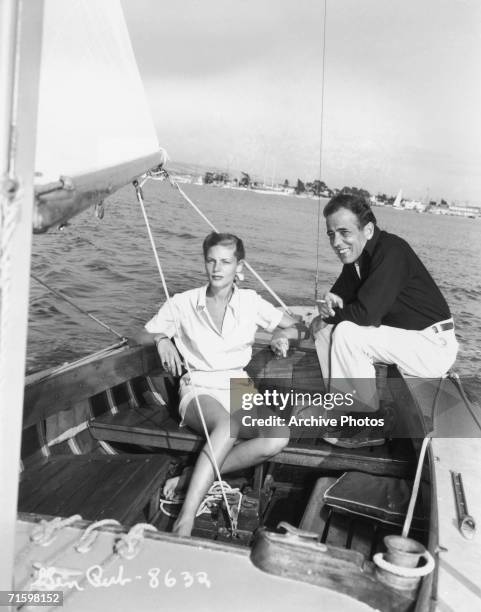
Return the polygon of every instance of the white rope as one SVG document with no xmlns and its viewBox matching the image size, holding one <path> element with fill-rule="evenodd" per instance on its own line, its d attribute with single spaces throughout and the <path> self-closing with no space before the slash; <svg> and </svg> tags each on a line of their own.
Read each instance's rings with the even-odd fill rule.
<svg viewBox="0 0 481 612">
<path fill-rule="evenodd" d="M 82 554 L 85 554 L 90 551 L 98 536 L 99 532 L 97 531 L 100 527 L 109 526 L 121 526 L 118 520 L 112 519 L 103 519 L 90 524 L 88 528 L 84 532 L 77 543 L 74 547 L 76 551 Z"/>
<path fill-rule="evenodd" d="M 80 365 L 96 361 L 120 348 L 125 346 L 126 342 L 124 339 L 123 341 L 104 348 L 94 353 L 89 354 L 72 362 L 66 362 L 63 364 L 47 370 L 37 378 L 36 374 L 32 375 L 32 376 L 36 383 L 56 376 L 61 373 L 74 369 Z"/>
<path fill-rule="evenodd" d="M 35 588 L 39 580 L 42 581 L 42 575 L 52 570 L 67 581 L 74 581 L 77 588 L 66 587 L 70 589 L 64 591 L 64 602 L 75 594 L 79 590 L 83 590 L 83 586 L 88 579 L 88 573 L 81 570 L 74 570 L 57 565 L 56 560 L 65 552 L 66 546 L 57 551 L 54 556 L 48 559 L 42 559 L 42 563 L 36 561 L 32 564 L 35 571 L 34 576 L 29 576 L 26 584 L 23 584 L 21 590 L 31 590 Z M 150 531 L 157 534 L 158 530 L 153 525 L 145 523 L 140 523 L 133 526 L 127 534 L 123 534 L 115 543 L 112 551 L 102 560 L 95 564 L 104 572 L 117 561 L 119 557 L 131 560 L 139 553 L 141 544 L 145 539 L 145 532 Z M 89 529 L 95 529 L 107 524 L 116 525 L 117 521 L 108 519 L 94 523 L 90 526 L 77 544 L 78 545 L 86 534 Z M 70 548 L 73 543 L 69 542 L 66 547 Z M 90 540 L 92 530 L 89 535 L 86 539 Z M 40 587 L 44 588 L 45 586 L 42 582 Z M 83 550 L 76 550 L 79 552 L 86 552 Z"/>
<path fill-rule="evenodd" d="M 416 473 L 410 500 L 402 532 L 402 537 L 407 537 L 411 526 L 412 518 L 413 520 L 414 509 L 418 494 L 423 464 L 426 451 L 431 438 L 427 436 L 423 440 L 417 466 Z"/>
<path fill-rule="evenodd" d="M 384 557 L 386 553 L 379 552 L 374 555 L 373 560 L 376 565 L 380 568 L 395 575 L 408 578 L 419 578 L 429 574 L 434 570 L 435 564 L 434 560 L 431 554 L 427 550 L 419 556 L 427 562 L 422 567 L 409 568 L 395 565 L 387 561 Z"/>
<path fill-rule="evenodd" d="M 223 489 L 231 499 L 232 505 L 234 505 L 234 498 L 237 497 L 237 507 L 232 514 L 237 528 L 237 518 L 239 514 L 243 496 L 238 487 L 233 488 L 226 481 L 215 481 L 209 489 L 197 512 L 196 516 L 210 512 L 211 507 L 219 502 L 223 499 L 222 493 Z"/>
<path fill-rule="evenodd" d="M 262 278 L 248 262 L 244 260 L 244 265 L 255 277 L 285 311 L 289 315 L 293 316 L 293 314 L 289 308 L 277 294 Z M 214 225 L 191 199 L 187 195 L 174 180 L 169 177 L 171 183 L 179 192 L 182 196 L 207 223 L 214 231 L 218 233 L 218 229 Z"/>
<path fill-rule="evenodd" d="M 159 506 L 160 511 L 165 515 L 172 518 L 177 517 L 178 512 L 173 513 L 168 510 L 168 506 L 174 506 L 183 504 L 184 500 L 185 500 L 185 496 L 177 496 L 172 499 L 161 499 Z"/>
<path fill-rule="evenodd" d="M 114 549 L 121 557 L 131 561 L 139 553 L 141 544 L 144 540 L 144 532 L 147 531 L 157 532 L 157 529 L 152 525 L 148 523 L 138 523 L 131 528 L 128 533 L 122 536 L 116 543 Z"/>
<path fill-rule="evenodd" d="M 57 532 L 83 518 L 79 515 L 73 515 L 67 518 L 57 517 L 49 521 L 43 519 L 39 524 L 32 532 L 29 539 L 34 543 L 43 546 L 49 546 L 54 541 L 57 536 Z"/>
<path fill-rule="evenodd" d="M 237 497 L 237 507 L 233 512 L 233 518 L 237 528 L 237 519 L 239 515 L 242 502 L 243 496 L 239 488 L 233 487 L 225 481 L 214 481 L 203 500 L 197 511 L 196 517 L 210 512 L 211 507 L 223 499 L 222 486 L 226 492 L 226 496 L 230 498 L 231 506 L 234 506 L 235 499 L 231 499 Z M 160 504 L 160 509 L 162 513 L 169 517 L 176 517 L 178 513 L 173 513 L 169 511 L 168 506 L 176 506 L 182 504 L 186 497 L 182 495 L 176 496 L 172 499 L 161 499 Z"/>
<path fill-rule="evenodd" d="M 161 264 L 159 258 L 144 204 L 141 186 L 138 182 L 134 182 L 137 198 L 141 208 L 155 260 L 161 280 L 163 288 L 167 301 L 171 316 L 174 322 L 176 337 L 181 340 L 180 330 L 178 321 L 172 305 L 170 296 Z M 216 460 L 209 433 L 198 397 L 197 388 L 193 380 L 192 373 L 188 360 L 184 358 L 184 362 L 193 387 L 195 403 L 202 425 L 211 457 L 217 479 L 222 482 L 220 474 L 220 469 Z M 226 506 L 233 533 L 235 533 L 235 528 L 233 519 L 231 515 L 225 491 L 226 490 L 222 489 L 223 496 Z"/>
</svg>

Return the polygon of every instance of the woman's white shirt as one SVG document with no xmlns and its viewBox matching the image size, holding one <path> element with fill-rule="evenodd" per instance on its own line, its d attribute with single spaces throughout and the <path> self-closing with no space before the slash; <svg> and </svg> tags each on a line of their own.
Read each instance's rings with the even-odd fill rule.
<svg viewBox="0 0 481 612">
<path fill-rule="evenodd" d="M 203 372 L 241 370 L 250 362 L 255 334 L 258 326 L 268 331 L 273 331 L 281 321 L 283 313 L 252 290 L 235 288 L 227 306 L 221 331 L 215 326 L 206 306 L 206 298 L 207 284 L 205 286 L 174 295 L 169 302 L 164 303 L 157 314 L 144 326 L 149 333 L 161 333 L 171 338 L 175 336 L 176 345 L 183 356 L 188 362 L 192 370 Z M 179 328 L 179 337 L 177 337 L 174 315 Z"/>
</svg>

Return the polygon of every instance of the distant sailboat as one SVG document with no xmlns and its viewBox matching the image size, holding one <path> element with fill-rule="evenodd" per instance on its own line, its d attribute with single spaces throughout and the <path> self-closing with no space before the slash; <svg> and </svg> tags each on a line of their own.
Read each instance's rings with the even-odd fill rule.
<svg viewBox="0 0 481 612">
<path fill-rule="evenodd" d="M 402 189 L 399 189 L 399 190 L 393 204 L 393 208 L 402 208 L 401 201 L 402 203 Z"/>
</svg>

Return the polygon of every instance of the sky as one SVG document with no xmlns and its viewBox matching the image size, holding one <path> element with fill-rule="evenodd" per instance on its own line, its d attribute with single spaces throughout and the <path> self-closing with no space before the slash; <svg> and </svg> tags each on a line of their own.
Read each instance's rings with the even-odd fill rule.
<svg viewBox="0 0 481 612">
<path fill-rule="evenodd" d="M 320 177 L 331 187 L 355 186 L 395 195 L 401 187 L 404 196 L 481 204 L 481 1 L 467 0 L 327 0 L 324 69 L 323 80 L 324 0 L 182 0 L 168 3 L 157 0 L 121 0 L 161 145 L 174 161 L 204 164 L 229 169 L 234 176 L 243 170 L 268 181 L 312 180 Z"/>
</svg>

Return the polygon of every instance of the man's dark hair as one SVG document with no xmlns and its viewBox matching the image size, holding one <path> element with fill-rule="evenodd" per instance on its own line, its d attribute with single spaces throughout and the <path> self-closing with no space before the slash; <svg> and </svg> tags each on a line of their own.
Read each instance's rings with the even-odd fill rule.
<svg viewBox="0 0 481 612">
<path fill-rule="evenodd" d="M 363 228 L 367 223 L 372 222 L 375 226 L 377 223 L 375 216 L 369 204 L 363 196 L 357 195 L 340 193 L 332 198 L 325 206 L 323 212 L 324 217 L 326 218 L 340 209 L 343 208 L 350 210 L 357 217 L 360 228 Z"/>
<path fill-rule="evenodd" d="M 245 251 L 243 243 L 241 239 L 234 235 L 229 233 L 224 233 L 212 232 L 203 240 L 203 250 L 204 258 L 207 258 L 207 255 L 210 248 L 217 245 L 228 246 L 233 246 L 235 251 L 234 253 L 238 261 L 245 258 Z"/>
</svg>

